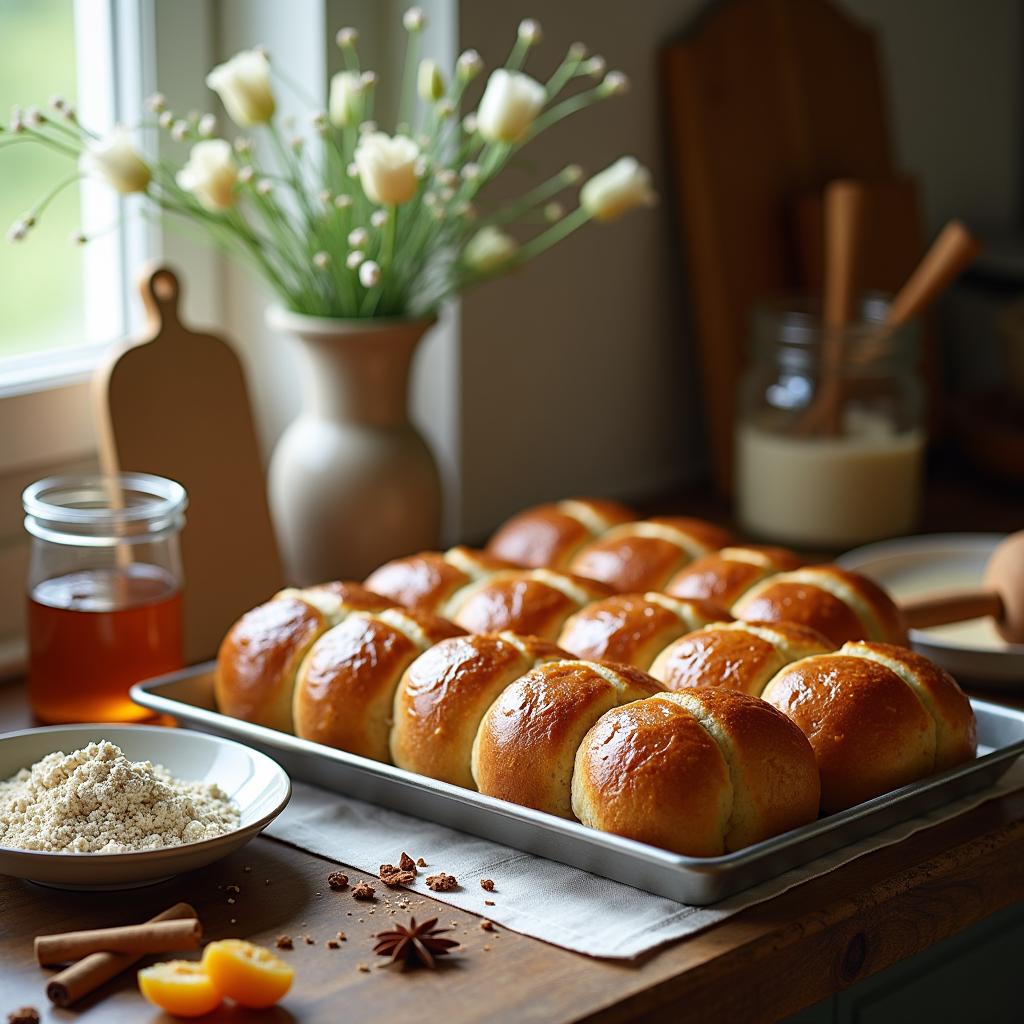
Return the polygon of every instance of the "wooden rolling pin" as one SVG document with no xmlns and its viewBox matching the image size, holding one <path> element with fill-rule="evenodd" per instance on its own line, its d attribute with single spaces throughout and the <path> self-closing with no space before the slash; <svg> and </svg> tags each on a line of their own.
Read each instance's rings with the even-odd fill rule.
<svg viewBox="0 0 1024 1024">
<path fill-rule="evenodd" d="M 1008 643 L 1024 643 L 1024 530 L 1010 535 L 997 546 L 987 565 L 983 584 L 980 588 L 918 598 L 905 603 L 902 608 L 908 624 L 911 628 L 922 628 L 986 617 L 991 617 L 998 632 Z"/>
</svg>

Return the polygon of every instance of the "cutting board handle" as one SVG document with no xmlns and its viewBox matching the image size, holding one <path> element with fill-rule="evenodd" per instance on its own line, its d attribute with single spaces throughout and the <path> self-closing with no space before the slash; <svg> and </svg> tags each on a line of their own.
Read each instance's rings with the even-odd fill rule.
<svg viewBox="0 0 1024 1024">
<path fill-rule="evenodd" d="M 178 310 L 180 294 L 180 283 L 175 273 L 165 266 L 156 265 L 145 269 L 140 277 L 139 286 L 147 316 L 148 325 L 154 336 L 158 336 L 164 326 L 180 323 Z"/>
</svg>

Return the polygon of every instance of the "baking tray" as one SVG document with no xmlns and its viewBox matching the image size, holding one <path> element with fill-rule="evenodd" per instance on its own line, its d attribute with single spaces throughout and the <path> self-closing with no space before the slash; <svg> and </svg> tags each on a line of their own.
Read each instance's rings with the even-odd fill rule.
<svg viewBox="0 0 1024 1024">
<path fill-rule="evenodd" d="M 241 720 L 216 712 L 213 694 L 213 661 L 134 685 L 131 692 L 134 702 L 202 730 L 234 738 L 275 758 L 296 779 L 567 864 L 690 905 L 707 905 L 975 790 L 994 784 L 1024 750 L 1024 712 L 972 698 L 978 726 L 979 755 L 975 760 L 733 853 L 709 858 L 689 857 L 586 827 L 582 825 Z"/>
</svg>

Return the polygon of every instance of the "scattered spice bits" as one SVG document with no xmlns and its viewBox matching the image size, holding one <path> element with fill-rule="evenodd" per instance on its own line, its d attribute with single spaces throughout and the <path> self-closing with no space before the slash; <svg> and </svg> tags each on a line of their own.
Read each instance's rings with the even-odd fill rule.
<svg viewBox="0 0 1024 1024">
<path fill-rule="evenodd" d="M 361 963 L 357 965 L 357 970 L 364 973 L 370 973 L 370 967 L 366 964 Z"/>
<path fill-rule="evenodd" d="M 359 882 L 352 887 L 351 894 L 356 900 L 367 901 L 374 900 L 376 891 L 373 886 L 365 882 Z"/>
<path fill-rule="evenodd" d="M 241 892 L 239 885 L 232 883 L 228 883 L 223 887 L 225 894 L 237 896 Z"/>
<path fill-rule="evenodd" d="M 399 867 L 402 872 L 411 872 L 415 875 L 417 872 L 416 863 L 407 853 L 403 851 L 399 860 Z"/>
<path fill-rule="evenodd" d="M 491 946 L 487 944 L 486 944 L 482 946 L 483 951 L 487 952 L 491 951 Z"/>
<path fill-rule="evenodd" d="M 440 873 L 426 877 L 426 885 L 433 891 L 438 892 L 449 892 L 458 888 L 458 882 L 456 877 L 441 871 Z"/>
<path fill-rule="evenodd" d="M 480 884 L 481 888 L 488 892 L 495 892 L 495 882 L 491 879 L 481 879 Z"/>
<path fill-rule="evenodd" d="M 493 922 L 488 919 L 482 919 L 479 926 L 483 930 L 489 932 L 495 932 L 495 926 Z"/>
<path fill-rule="evenodd" d="M 337 940 L 341 942 L 347 941 L 347 935 L 342 931 L 337 931 L 336 936 Z"/>
<path fill-rule="evenodd" d="M 390 957 L 391 964 L 400 964 L 403 970 L 409 966 L 423 966 L 433 969 L 436 965 L 436 957 L 446 955 L 460 943 L 445 936 L 449 929 L 437 928 L 437 917 L 418 924 L 413 916 L 407 925 L 396 925 L 393 929 L 376 934 L 377 941 L 373 951 L 378 955 Z"/>
<path fill-rule="evenodd" d="M 40 1014 L 34 1007 L 24 1006 L 8 1014 L 8 1020 L 9 1024 L 39 1024 L 40 1020 Z"/>
<path fill-rule="evenodd" d="M 341 891 L 347 888 L 349 879 L 347 875 L 339 871 L 333 871 L 327 877 L 328 884 L 331 889 L 337 891 Z"/>
<path fill-rule="evenodd" d="M 418 857 L 415 864 L 419 867 L 426 867 L 427 865 L 426 861 L 422 857 Z"/>
<path fill-rule="evenodd" d="M 495 905 L 495 901 L 491 900 L 484 900 L 484 904 L 487 906 L 493 906 Z"/>
<path fill-rule="evenodd" d="M 391 888 L 396 888 L 409 885 L 415 880 L 416 874 L 415 870 L 400 869 L 391 864 L 381 864 L 379 872 L 379 878 L 385 885 Z"/>
<path fill-rule="evenodd" d="M 251 865 L 244 865 L 243 868 L 243 872 L 247 873 L 251 873 L 252 869 Z"/>
<path fill-rule="evenodd" d="M 310 945 L 316 944 L 314 938 L 308 934 L 304 936 L 304 940 L 305 944 Z"/>
<path fill-rule="evenodd" d="M 336 949 L 340 948 L 340 942 L 335 939 L 328 939 L 326 942 L 326 946 L 330 949 Z"/>
<path fill-rule="evenodd" d="M 290 950 L 294 948 L 293 940 L 290 935 L 282 934 L 277 937 L 275 944 L 278 949 L 286 950 Z"/>
</svg>

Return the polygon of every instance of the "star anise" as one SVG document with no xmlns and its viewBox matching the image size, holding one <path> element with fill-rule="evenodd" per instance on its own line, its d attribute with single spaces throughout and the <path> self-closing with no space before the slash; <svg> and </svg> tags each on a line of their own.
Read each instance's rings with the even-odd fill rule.
<svg viewBox="0 0 1024 1024">
<path fill-rule="evenodd" d="M 458 941 L 442 936 L 451 929 L 436 927 L 438 918 L 434 917 L 419 924 L 413 916 L 408 925 L 396 925 L 393 929 L 379 933 L 374 937 L 378 940 L 373 950 L 377 955 L 390 956 L 392 964 L 401 963 L 403 971 L 407 966 L 422 965 L 429 968 L 436 967 L 435 957 L 448 954 L 452 948 L 459 945 Z"/>
</svg>

